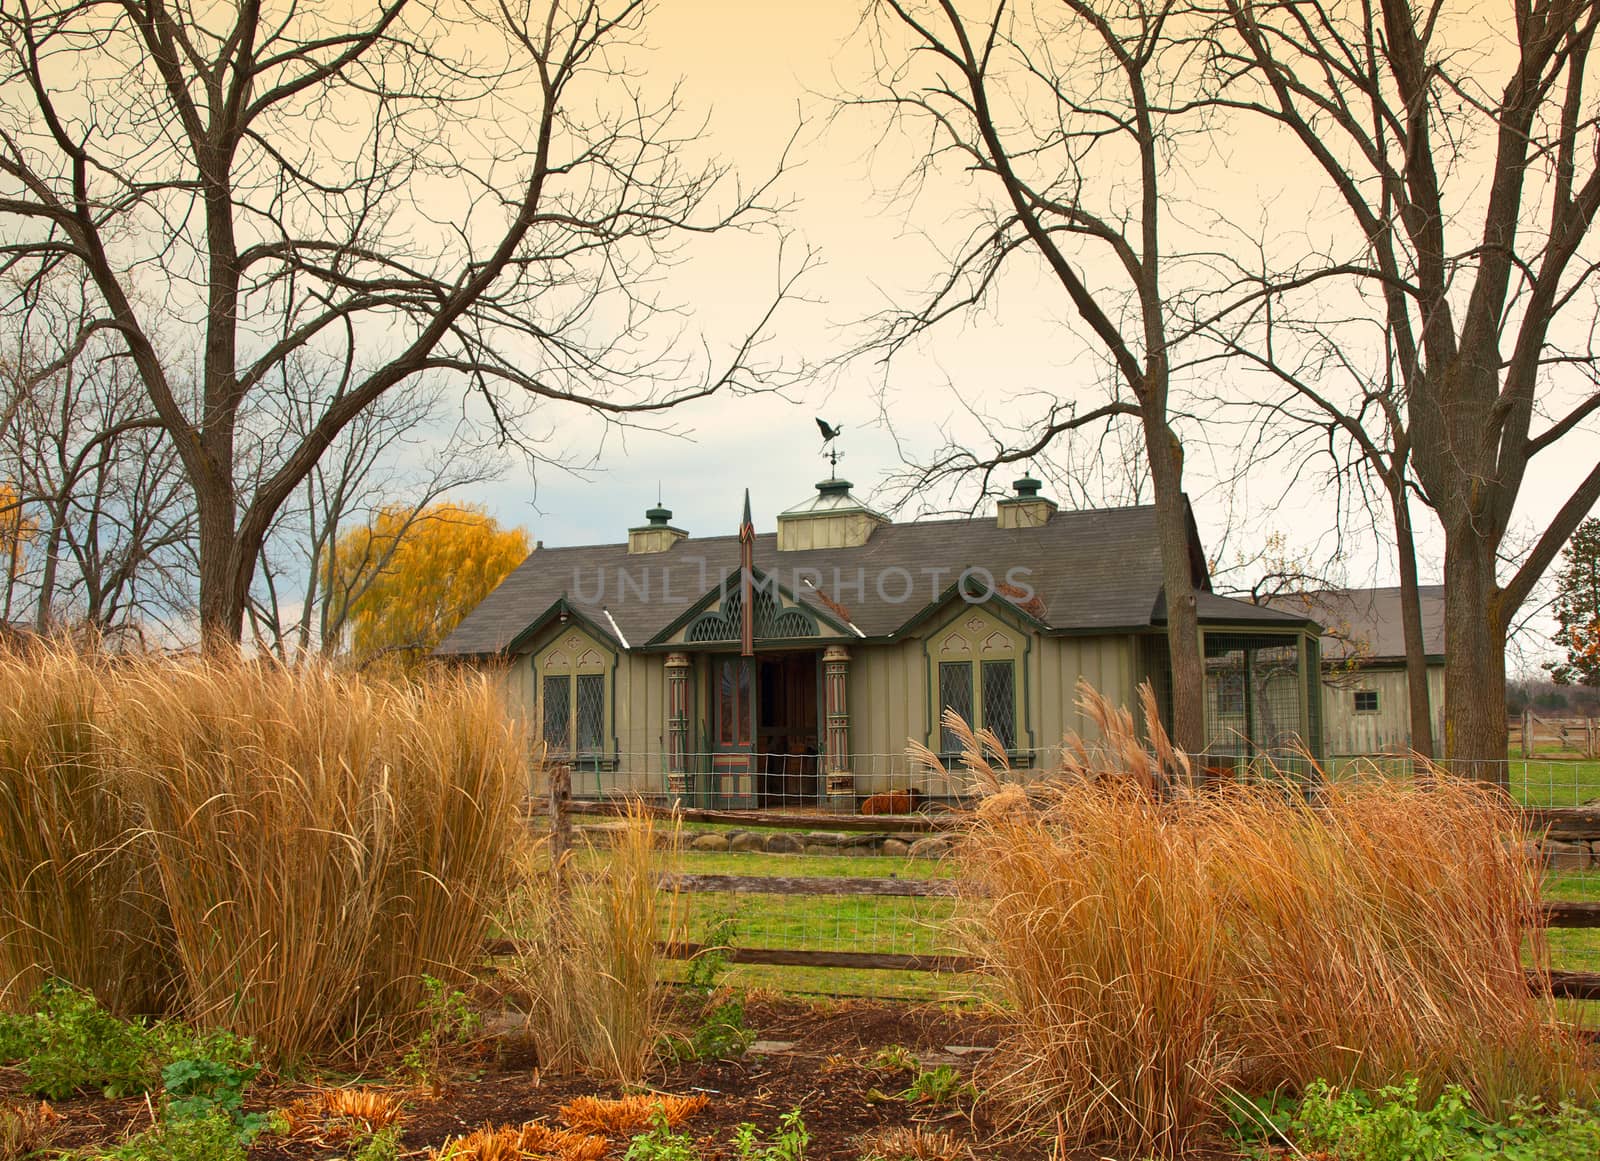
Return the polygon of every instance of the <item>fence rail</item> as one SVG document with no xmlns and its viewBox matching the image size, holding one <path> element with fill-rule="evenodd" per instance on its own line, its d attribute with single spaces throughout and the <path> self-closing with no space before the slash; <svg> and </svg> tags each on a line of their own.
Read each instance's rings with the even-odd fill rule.
<svg viewBox="0 0 1600 1161">
<path fill-rule="evenodd" d="M 1600 721 L 1592 717 L 1558 718 L 1541 717 L 1528 708 L 1519 721 L 1510 723 L 1509 730 L 1524 757 L 1529 758 L 1536 754 L 1540 745 L 1547 745 L 1563 750 L 1570 750 L 1590 759 L 1600 758 Z"/>
<path fill-rule="evenodd" d="M 615 816 L 640 808 L 655 818 L 746 827 L 793 828 L 821 824 L 831 830 L 923 833 L 947 832 L 961 825 L 962 812 L 930 816 L 839 816 L 811 813 L 692 810 L 618 801 L 573 801 L 562 778 L 553 781 L 546 811 L 558 851 L 570 844 L 571 816 Z M 855 876 L 766 876 L 680 873 L 660 875 L 661 886 L 691 894 L 747 894 L 849 898 L 955 898 L 962 886 L 953 880 Z M 973 957 L 949 954 L 755 947 L 724 948 L 728 961 L 735 964 L 962 974 L 980 966 Z M 1600 842 L 1600 807 L 1521 807 L 1522 832 L 1538 838 L 1571 843 Z M 1531 989 L 1563 999 L 1600 1000 L 1600 972 L 1554 970 L 1545 973 L 1528 971 Z M 1547 901 L 1541 905 L 1540 925 L 1555 929 L 1600 929 L 1600 902 Z M 672 942 L 660 945 L 670 958 L 691 959 L 708 949 L 702 943 Z M 511 941 L 497 940 L 485 945 L 489 956 L 509 955 L 517 949 Z"/>
</svg>

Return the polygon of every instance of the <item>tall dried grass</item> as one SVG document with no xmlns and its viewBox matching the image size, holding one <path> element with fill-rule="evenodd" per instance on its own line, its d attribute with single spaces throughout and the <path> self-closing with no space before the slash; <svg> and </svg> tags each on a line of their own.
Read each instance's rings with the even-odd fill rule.
<svg viewBox="0 0 1600 1161">
<path fill-rule="evenodd" d="M 0 1005 L 14 1009 L 26 1002 L 45 977 L 63 977 L 92 990 L 106 1006 L 123 1015 L 157 1011 L 172 1002 L 175 984 L 165 910 L 146 851 L 132 836 L 134 821 L 100 743 L 96 722 L 108 699 L 108 676 L 102 667 L 64 650 L 36 647 L 23 650 L 0 649 Z"/>
<path fill-rule="evenodd" d="M 25 850 L 0 857 L 6 913 L 18 911 L 30 898 L 19 885 L 62 866 L 93 868 L 106 884 L 52 901 L 53 913 L 32 924 L 8 921 L 5 946 L 39 967 L 106 994 L 105 977 L 116 969 L 169 988 L 169 1008 L 248 1036 L 280 1061 L 343 1044 L 381 1028 L 399 1032 L 417 1015 L 424 973 L 458 984 L 477 958 L 517 840 L 516 804 L 525 784 L 525 748 L 488 681 L 468 675 L 431 678 L 426 684 L 378 681 L 315 666 L 294 671 L 234 661 L 128 659 L 102 664 L 61 650 L 8 659 L 0 678 L 40 690 L 31 718 L 6 721 L 6 744 L 16 749 L 32 738 L 60 736 L 55 750 L 82 759 L 18 764 L 18 783 L 41 786 L 36 769 L 54 769 L 72 792 L 31 795 L 0 826 L 71 837 L 68 851 Z M 105 897 L 138 899 L 144 928 L 124 931 L 107 948 L 89 941 Z M 12 931 L 46 930 L 38 942 L 86 949 L 77 958 L 44 956 L 16 939 Z M 72 730 L 40 730 L 55 705 L 71 706 Z"/>
<path fill-rule="evenodd" d="M 1197 794 L 1164 773 L 1185 768 L 1152 715 L 1148 746 L 1134 737 L 1132 719 L 1081 686 L 1081 703 L 1103 732 L 1095 745 L 1070 739 L 1065 764 L 1051 779 L 1023 790 L 1006 769 L 1002 749 L 965 730 L 967 767 L 984 798 L 958 852 L 970 892 L 964 935 L 986 966 L 1013 1026 L 987 1083 L 1018 1124 L 1055 1124 L 1064 1145 L 1103 1141 L 1170 1157 L 1194 1145 L 1219 1121 L 1226 1093 L 1301 1086 L 1312 1078 L 1376 1087 L 1415 1074 L 1428 1091 L 1461 1082 L 1486 1110 L 1515 1097 L 1593 1096 L 1594 1084 L 1573 1041 L 1550 1026 L 1548 1006 L 1527 989 L 1521 955 L 1538 903 L 1538 873 L 1518 841 L 1511 807 L 1492 790 L 1443 777 L 1330 788 L 1314 802 L 1269 788 L 1221 787 Z"/>
<path fill-rule="evenodd" d="M 657 942 L 682 940 L 685 916 L 677 890 L 658 887 L 659 849 L 677 850 L 680 825 L 671 822 L 671 833 L 662 835 L 650 814 L 636 801 L 593 868 L 552 867 L 541 849 L 529 851 L 519 887 L 511 894 L 506 911 L 506 926 L 518 936 L 519 949 L 509 969 L 530 1004 L 530 1028 L 544 1066 L 558 1072 L 582 1068 L 628 1083 L 639 1083 L 655 1051 L 665 1016 L 661 979 L 664 957 Z"/>
</svg>

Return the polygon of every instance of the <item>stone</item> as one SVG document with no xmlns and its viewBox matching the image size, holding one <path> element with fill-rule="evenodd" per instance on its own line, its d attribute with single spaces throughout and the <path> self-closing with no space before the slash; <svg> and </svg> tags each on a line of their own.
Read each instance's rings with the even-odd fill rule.
<svg viewBox="0 0 1600 1161">
<path fill-rule="evenodd" d="M 944 835 L 930 835 L 918 839 L 910 845 L 908 852 L 910 856 L 921 858 L 941 858 L 948 855 L 953 845 L 952 839 Z"/>
<path fill-rule="evenodd" d="M 809 855 L 818 855 L 829 856 L 838 854 L 836 847 L 812 842 L 814 843 L 805 843 L 803 853 Z"/>
<path fill-rule="evenodd" d="M 729 836 L 727 850 L 734 852 L 741 852 L 760 851 L 765 849 L 763 836 L 755 832 L 738 832 Z"/>
<path fill-rule="evenodd" d="M 766 837 L 765 850 L 770 853 L 798 854 L 804 851 L 805 843 L 800 835 L 784 832 L 775 832 Z"/>
<path fill-rule="evenodd" d="M 1552 870 L 1585 870 L 1591 866 L 1592 858 L 1588 843 L 1547 840 L 1542 846 L 1546 865 Z"/>
<path fill-rule="evenodd" d="M 887 838 L 878 849 L 880 854 L 886 856 L 907 856 L 911 851 L 911 846 L 906 841 L 896 838 Z"/>
<path fill-rule="evenodd" d="M 807 843 L 825 847 L 837 847 L 843 845 L 847 842 L 847 835 L 837 832 L 812 832 L 807 837 Z"/>
<path fill-rule="evenodd" d="M 726 837 L 717 833 L 704 833 L 695 837 L 690 845 L 693 850 L 705 852 L 726 852 L 729 848 L 729 843 Z"/>
</svg>

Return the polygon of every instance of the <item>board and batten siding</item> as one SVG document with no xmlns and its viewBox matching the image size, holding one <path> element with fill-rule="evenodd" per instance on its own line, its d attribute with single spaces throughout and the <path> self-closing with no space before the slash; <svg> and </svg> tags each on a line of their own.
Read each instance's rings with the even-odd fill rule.
<svg viewBox="0 0 1600 1161">
<path fill-rule="evenodd" d="M 926 738 L 929 709 L 925 657 L 922 640 L 910 638 L 896 643 L 853 647 L 851 653 L 848 692 L 852 762 L 858 793 L 869 794 L 907 785 L 910 769 L 905 753 L 909 740 Z"/>
<path fill-rule="evenodd" d="M 1088 637 L 1046 637 L 1035 640 L 1034 651 L 1038 659 L 1038 692 L 1034 716 L 1037 747 L 1053 751 L 1070 732 L 1092 741 L 1100 736 L 1093 722 L 1078 707 L 1077 681 L 1082 677 L 1114 704 L 1132 709 L 1137 720 L 1137 686 L 1135 638 L 1129 636 Z"/>
<path fill-rule="evenodd" d="M 1331 757 L 1400 753 L 1410 748 L 1409 703 L 1405 669 L 1368 667 L 1323 682 L 1323 701 L 1325 753 Z M 1444 665 L 1430 665 L 1427 672 L 1431 715 L 1435 740 L 1442 737 Z M 1378 696 L 1377 712 L 1356 712 L 1356 692 L 1375 692 Z"/>
</svg>

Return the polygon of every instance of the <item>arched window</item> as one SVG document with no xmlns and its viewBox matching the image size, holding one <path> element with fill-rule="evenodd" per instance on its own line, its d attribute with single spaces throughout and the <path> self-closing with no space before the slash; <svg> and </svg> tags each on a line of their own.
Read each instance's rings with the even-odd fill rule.
<svg viewBox="0 0 1600 1161">
<path fill-rule="evenodd" d="M 935 714 L 933 734 L 938 738 L 937 750 L 946 762 L 958 760 L 963 744 L 942 722 L 945 709 L 953 710 L 975 730 L 990 729 L 1008 753 L 1019 749 L 1022 701 L 1020 663 L 1024 647 L 1019 635 L 985 614 L 973 611 L 930 639 L 929 645 Z"/>
<path fill-rule="evenodd" d="M 541 735 L 552 756 L 575 760 L 592 760 L 604 756 L 610 716 L 610 677 L 615 655 L 580 630 L 573 630 L 534 656 L 534 662 L 540 705 Z"/>
</svg>

